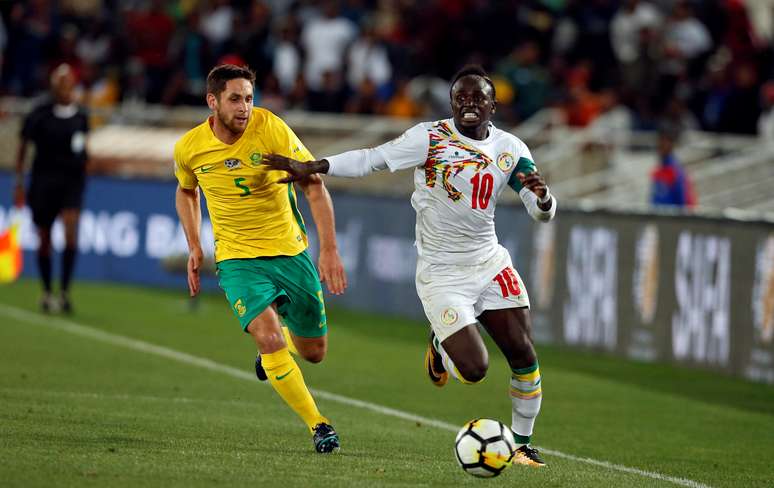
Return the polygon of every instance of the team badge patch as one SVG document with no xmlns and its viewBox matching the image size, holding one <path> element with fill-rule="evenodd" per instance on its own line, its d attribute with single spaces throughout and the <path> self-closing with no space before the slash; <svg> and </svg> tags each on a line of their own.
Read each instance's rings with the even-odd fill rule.
<svg viewBox="0 0 774 488">
<path fill-rule="evenodd" d="M 224 164 L 228 170 L 233 170 L 238 168 L 241 167 L 241 160 L 237 159 L 228 159 L 224 161 Z"/>
<path fill-rule="evenodd" d="M 455 309 L 451 308 L 451 307 L 444 310 L 441 315 L 441 319 L 444 324 L 450 326 L 456 323 L 458 319 L 458 314 Z"/>
<path fill-rule="evenodd" d="M 250 156 L 250 166 L 254 167 L 260 165 L 260 164 L 262 160 L 262 154 L 259 152 L 253 152 Z"/>
<path fill-rule="evenodd" d="M 241 298 L 237 300 L 237 301 L 234 305 L 235 310 L 239 316 L 239 317 L 243 317 L 245 315 L 246 311 L 246 307 L 243 303 Z"/>
<path fill-rule="evenodd" d="M 513 156 L 509 152 L 505 152 L 498 155 L 497 160 L 497 165 L 502 171 L 507 172 L 513 167 L 515 162 Z"/>
</svg>

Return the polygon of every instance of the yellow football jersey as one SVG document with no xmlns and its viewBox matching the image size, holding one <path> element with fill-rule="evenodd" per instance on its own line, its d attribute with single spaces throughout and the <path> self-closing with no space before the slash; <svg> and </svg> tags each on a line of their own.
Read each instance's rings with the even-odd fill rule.
<svg viewBox="0 0 774 488">
<path fill-rule="evenodd" d="M 265 256 L 296 256 L 307 247 L 306 228 L 296 204 L 296 195 L 292 184 L 277 184 L 287 174 L 281 171 L 267 170 L 261 161 L 264 154 L 274 153 L 302 161 L 314 160 L 312 155 L 288 126 L 278 117 L 269 111 L 261 108 L 253 108 L 249 123 L 239 140 L 230 145 L 222 142 L 214 135 L 208 120 L 187 132 L 174 147 L 175 175 L 181 188 L 192 189 L 200 186 L 206 199 L 215 238 L 215 261 L 237 258 L 251 258 Z"/>
</svg>

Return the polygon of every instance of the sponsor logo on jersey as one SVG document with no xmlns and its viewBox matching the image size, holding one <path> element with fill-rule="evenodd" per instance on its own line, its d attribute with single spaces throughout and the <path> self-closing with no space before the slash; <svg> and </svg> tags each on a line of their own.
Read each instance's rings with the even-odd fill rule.
<svg viewBox="0 0 774 488">
<path fill-rule="evenodd" d="M 261 152 L 253 152 L 250 156 L 250 166 L 254 167 L 259 166 L 262 160 L 262 156 Z"/>
<path fill-rule="evenodd" d="M 513 167 L 515 163 L 513 155 L 507 152 L 505 152 L 498 155 L 497 160 L 497 165 L 502 171 L 507 172 Z"/>
<path fill-rule="evenodd" d="M 774 234 L 771 234 L 768 238 L 759 243 L 756 254 L 755 276 L 752 297 L 753 319 L 759 341 L 764 344 L 774 343 Z"/>
<path fill-rule="evenodd" d="M 453 308 L 449 307 L 442 312 L 441 316 L 441 320 L 445 325 L 450 326 L 456 323 L 458 319 L 458 315 L 457 311 Z"/>
<path fill-rule="evenodd" d="M 246 307 L 242 301 L 240 297 L 234 305 L 235 310 L 239 316 L 239 317 L 243 317 L 245 315 L 246 311 Z"/>
<path fill-rule="evenodd" d="M 224 164 L 229 171 L 236 169 L 241 167 L 241 160 L 237 159 L 228 159 L 224 161 Z"/>
<path fill-rule="evenodd" d="M 636 243 L 635 254 L 635 264 L 633 278 L 633 297 L 635 306 L 643 323 L 648 324 L 652 323 L 656 312 L 659 280 L 659 234 L 656 225 L 648 225 L 642 230 Z"/>
<path fill-rule="evenodd" d="M 212 171 L 213 167 L 213 165 L 204 165 L 199 168 L 200 173 L 209 173 Z"/>
</svg>

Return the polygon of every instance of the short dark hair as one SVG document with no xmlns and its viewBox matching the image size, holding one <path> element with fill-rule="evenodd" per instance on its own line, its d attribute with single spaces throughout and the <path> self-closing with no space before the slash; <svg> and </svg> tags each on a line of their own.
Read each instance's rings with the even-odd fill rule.
<svg viewBox="0 0 774 488">
<path fill-rule="evenodd" d="M 492 98 L 496 100 L 496 90 L 494 84 L 482 66 L 477 64 L 468 64 L 461 68 L 453 77 L 450 86 L 450 94 L 451 96 L 451 91 L 454 85 L 459 79 L 470 75 L 479 76 L 485 80 L 490 86 L 492 90 Z"/>
<path fill-rule="evenodd" d="M 208 74 L 206 83 L 207 93 L 211 93 L 218 97 L 225 89 L 227 82 L 233 79 L 247 79 L 251 84 L 255 85 L 255 73 L 247 67 L 239 66 L 232 64 L 223 64 L 213 68 Z"/>
</svg>

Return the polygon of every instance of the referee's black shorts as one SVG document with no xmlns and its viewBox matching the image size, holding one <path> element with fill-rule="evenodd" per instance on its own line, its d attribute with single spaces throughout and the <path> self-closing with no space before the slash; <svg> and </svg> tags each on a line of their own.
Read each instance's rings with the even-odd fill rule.
<svg viewBox="0 0 774 488">
<path fill-rule="evenodd" d="M 33 221 L 37 227 L 50 227 L 60 212 L 64 209 L 81 209 L 83 193 L 85 188 L 85 176 L 43 175 L 33 175 L 28 192 L 27 200 L 32 212 Z"/>
</svg>

